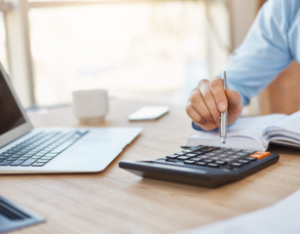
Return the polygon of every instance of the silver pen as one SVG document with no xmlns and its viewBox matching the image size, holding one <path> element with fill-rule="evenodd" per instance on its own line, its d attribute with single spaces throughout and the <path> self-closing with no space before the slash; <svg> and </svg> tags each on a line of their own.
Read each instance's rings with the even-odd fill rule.
<svg viewBox="0 0 300 234">
<path fill-rule="evenodd" d="M 227 129 L 227 110 L 223 113 L 221 113 L 219 124 L 219 131 L 221 139 L 221 141 L 223 144 L 226 143 Z M 224 90 L 228 89 L 227 88 L 226 72 L 224 70 L 223 75 L 223 82 Z"/>
</svg>

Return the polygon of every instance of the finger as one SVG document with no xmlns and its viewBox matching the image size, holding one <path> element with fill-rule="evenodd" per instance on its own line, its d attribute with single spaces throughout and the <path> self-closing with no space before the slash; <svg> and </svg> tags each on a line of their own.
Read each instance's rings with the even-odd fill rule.
<svg viewBox="0 0 300 234">
<path fill-rule="evenodd" d="M 218 127 L 218 121 L 220 114 L 219 110 L 218 109 L 212 93 L 210 90 L 209 85 L 209 81 L 207 80 L 203 80 L 203 82 L 200 82 L 199 85 L 200 91 L 203 99 L 210 113 L 210 114 L 214 120 L 215 123 Z"/>
<path fill-rule="evenodd" d="M 228 99 L 228 110 L 230 114 L 230 115 L 239 116 L 243 108 L 242 101 L 241 103 L 241 98 L 240 94 L 236 91 L 227 89 L 226 91 L 226 95 Z"/>
<path fill-rule="evenodd" d="M 228 103 L 231 106 L 240 105 L 241 101 L 241 97 L 239 93 L 238 92 L 234 90 L 226 89 L 226 91 L 225 92 L 227 97 Z"/>
<path fill-rule="evenodd" d="M 204 125 L 208 122 L 203 118 L 202 118 L 200 114 L 193 108 L 190 102 L 189 102 L 186 108 L 186 112 L 188 115 L 193 121 L 194 122 L 199 125 Z"/>
<path fill-rule="evenodd" d="M 210 85 L 209 86 L 212 93 L 213 93 L 214 99 L 220 112 L 224 112 L 226 111 L 228 107 L 228 103 L 224 88 L 223 81 L 224 80 L 219 77 L 215 77 L 210 81 Z"/>
<path fill-rule="evenodd" d="M 215 123 L 203 99 L 199 89 L 195 88 L 191 93 L 190 100 L 190 102 L 192 106 L 199 114 L 201 116 L 207 121 L 209 121 L 213 123 Z"/>
</svg>

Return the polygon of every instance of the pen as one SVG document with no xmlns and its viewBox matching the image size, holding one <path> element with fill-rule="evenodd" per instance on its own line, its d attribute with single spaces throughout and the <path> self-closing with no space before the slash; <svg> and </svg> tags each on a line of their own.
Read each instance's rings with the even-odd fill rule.
<svg viewBox="0 0 300 234">
<path fill-rule="evenodd" d="M 220 133 L 221 141 L 223 144 L 226 143 L 227 129 L 227 110 L 223 113 L 221 113 L 219 129 L 220 129 Z M 228 89 L 227 88 L 226 72 L 224 70 L 223 75 L 223 82 L 224 90 Z"/>
</svg>

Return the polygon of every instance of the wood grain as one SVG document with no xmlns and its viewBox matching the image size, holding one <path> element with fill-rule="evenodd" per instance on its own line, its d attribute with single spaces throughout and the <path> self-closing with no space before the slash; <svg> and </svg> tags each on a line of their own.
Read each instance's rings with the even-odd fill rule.
<svg viewBox="0 0 300 234">
<path fill-rule="evenodd" d="M 11 233 L 38 234 L 61 233 L 171 233 L 211 223 L 264 207 L 275 203 L 298 189 L 300 182 L 300 157 L 294 152 L 283 152 L 278 163 L 241 181 L 215 189 L 210 189 L 147 179 L 143 179 L 118 168 L 118 160 L 151 160 L 179 150 L 179 146 L 185 143 L 188 136 L 195 133 L 191 128 L 191 124 L 182 107 L 171 107 L 171 112 L 157 121 L 149 122 L 128 122 L 126 118 L 129 114 L 146 104 L 137 102 L 116 100 L 111 102 L 110 112 L 105 123 L 97 126 L 141 126 L 143 130 L 142 134 L 116 158 L 104 172 L 95 174 L 41 175 L 1 175 L 0 180 L 0 194 L 25 207 L 38 213 L 47 219 L 46 223 L 22 229 Z M 52 109 L 46 113 L 31 114 L 30 118 L 36 127 L 73 126 L 79 126 L 77 120 L 73 117 L 70 107 Z"/>
</svg>

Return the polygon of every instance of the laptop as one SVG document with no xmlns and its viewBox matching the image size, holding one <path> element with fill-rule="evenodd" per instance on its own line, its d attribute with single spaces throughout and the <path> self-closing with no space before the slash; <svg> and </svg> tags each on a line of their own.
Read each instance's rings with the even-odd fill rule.
<svg viewBox="0 0 300 234">
<path fill-rule="evenodd" d="M 123 149 L 135 139 L 141 131 L 141 128 L 117 127 L 119 128 L 33 128 L 14 90 L 7 74 L 0 62 L 0 174 L 18 174 L 41 173 L 77 173 L 98 172 L 102 171 L 121 153 Z"/>
</svg>

